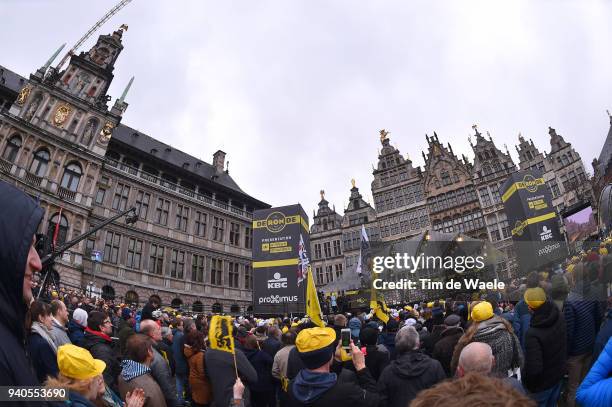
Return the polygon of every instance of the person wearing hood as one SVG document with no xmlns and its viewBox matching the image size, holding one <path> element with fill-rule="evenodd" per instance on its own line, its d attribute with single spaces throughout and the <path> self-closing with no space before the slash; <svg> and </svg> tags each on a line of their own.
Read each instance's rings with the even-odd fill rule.
<svg viewBox="0 0 612 407">
<path fill-rule="evenodd" d="M 68 322 L 68 311 L 66 305 L 62 301 L 58 300 L 53 300 L 51 303 L 52 325 L 51 334 L 53 340 L 56 346 L 58 347 L 65 344 L 71 343 L 67 333 L 68 330 L 66 326 Z"/>
<path fill-rule="evenodd" d="M 69 321 L 68 327 L 69 339 L 74 345 L 81 346 L 84 338 L 85 330 L 87 326 L 88 314 L 85 310 L 81 308 L 76 308 L 73 313 L 73 319 Z"/>
<path fill-rule="evenodd" d="M 603 315 L 598 302 L 590 298 L 590 284 L 586 269 L 578 264 L 574 269 L 575 284 L 568 296 L 564 306 L 563 311 L 567 327 L 567 364 L 568 382 L 567 401 L 568 407 L 574 407 L 576 393 L 578 386 L 586 375 L 591 364 L 595 340 Z"/>
<path fill-rule="evenodd" d="M 102 312 L 98 311 L 93 311 L 88 315 L 87 326 L 83 340 L 80 346 L 88 350 L 94 358 L 105 361 L 106 367 L 103 374 L 105 383 L 113 392 L 118 393 L 117 378 L 121 369 L 118 360 L 118 355 L 113 346 L 111 337 L 109 336 L 112 332 L 112 324 L 110 318 Z"/>
<path fill-rule="evenodd" d="M 525 338 L 525 363 L 522 372 L 522 380 L 525 386 L 531 392 L 531 396 L 541 407 L 555 406 L 559 397 L 561 388 L 561 382 L 565 372 L 566 352 L 566 340 L 565 323 L 563 315 L 552 301 L 548 300 L 544 290 L 539 287 L 525 290 L 524 299 L 532 313 L 530 325 Z"/>
<path fill-rule="evenodd" d="M 512 323 L 513 331 L 519 340 L 519 341 L 524 352 L 525 346 L 525 339 L 526 333 L 529 328 L 531 315 L 527 305 L 521 295 L 520 301 L 516 305 L 514 309 L 514 317 Z M 526 278 L 526 289 L 539 287 L 539 275 L 533 270 Z M 524 289 L 521 293 L 524 293 Z"/>
<path fill-rule="evenodd" d="M 118 379 L 119 394 L 123 400 L 127 394 L 138 389 L 144 390 L 145 398 L 144 407 L 167 407 L 165 399 L 160 387 L 151 374 L 150 366 L 153 360 L 153 349 L 154 341 L 148 336 L 141 334 L 134 334 L 128 338 L 126 345 L 126 352 L 125 357 L 121 364 L 122 369 Z"/>
<path fill-rule="evenodd" d="M 275 407 L 275 390 L 271 372 L 274 359 L 265 351 L 260 349 L 260 346 L 255 335 L 248 335 L 245 340 L 244 353 L 247 358 L 256 371 L 258 378 L 256 382 L 249 385 L 251 396 L 251 405 L 255 407 Z"/>
<path fill-rule="evenodd" d="M 152 296 L 142 309 L 140 321 L 151 320 L 155 320 L 158 319 L 154 317 L 153 312 L 159 309 L 161 305 L 156 297 Z"/>
<path fill-rule="evenodd" d="M 440 333 L 440 338 L 433 347 L 432 357 L 440 362 L 448 378 L 453 376 L 454 372 L 451 371 L 450 366 L 455 346 L 465 331 L 460 327 L 461 319 L 457 314 L 452 314 L 445 318 L 444 323 L 445 329 Z"/>
<path fill-rule="evenodd" d="M 44 383 L 48 376 L 57 377 L 58 369 L 56 357 L 57 347 L 53 341 L 51 334 L 52 323 L 50 307 L 41 301 L 34 301 L 30 308 L 31 322 L 30 333 L 27 341 L 28 345 L 28 351 L 32 361 L 39 382 Z"/>
<path fill-rule="evenodd" d="M 454 350 L 450 368 L 452 372 L 456 371 L 459 357 L 463 348 L 468 344 L 472 342 L 483 342 L 488 344 L 492 349 L 496 361 L 494 372 L 501 375 L 508 375 L 508 371 L 513 371 L 523 366 L 523 352 L 517 337 L 512 331 L 512 327 L 509 322 L 499 316 L 494 315 L 492 304 L 486 301 L 482 301 L 474 306 L 471 311 L 470 315 L 473 322 L 461 337 L 457 343 Z"/>
<path fill-rule="evenodd" d="M 126 307 L 121 310 L 121 319 L 119 323 L 119 329 L 117 333 L 117 337 L 119 338 L 119 347 L 120 355 L 124 355 L 128 338 L 134 333 L 134 329 L 135 321 L 132 316 L 132 311 Z"/>
<path fill-rule="evenodd" d="M 0 196 L 2 197 L 0 207 L 0 262 L 2 269 L 0 276 L 0 342 L 0 386 L 34 386 L 39 385 L 27 356 L 25 348 L 26 333 L 24 324 L 29 305 L 33 300 L 32 281 L 34 273 L 41 271 L 42 267 L 40 258 L 35 248 L 37 229 L 43 217 L 44 212 L 35 201 L 23 192 L 4 181 L 0 181 Z"/>
<path fill-rule="evenodd" d="M 431 387 L 442 380 L 446 379 L 446 375 L 439 361 L 431 358 L 419 350 L 420 343 L 419 336 L 414 327 L 410 326 L 402 328 L 397 334 L 395 349 L 397 353 L 397 359 L 393 361 L 383 371 L 378 382 L 378 388 L 381 399 L 381 406 L 398 407 L 407 407 L 420 391 Z"/>
<path fill-rule="evenodd" d="M 296 339 L 296 349 L 305 366 L 288 385 L 289 406 L 334 407 L 346 405 L 353 407 L 378 407 L 380 399 L 376 389 L 376 384 L 365 364 L 365 358 L 360 349 L 351 342 L 351 357 L 356 371 L 357 383 L 340 380 L 338 374 L 342 371 L 341 356 L 341 343 L 336 347 L 336 334 L 333 328 L 314 327 L 301 330 Z"/>
<path fill-rule="evenodd" d="M 228 407 L 232 399 L 234 385 L 236 376 L 234 363 L 236 363 L 237 369 L 242 383 L 245 385 L 243 401 L 246 406 L 250 406 L 250 395 L 249 386 L 253 383 L 257 383 L 257 373 L 245 355 L 236 345 L 238 342 L 235 338 L 231 338 L 234 343 L 235 355 L 225 351 L 217 349 L 207 349 L 205 356 L 206 371 L 212 388 L 213 398 L 210 407 Z"/>
<path fill-rule="evenodd" d="M 202 407 L 209 404 L 212 397 L 210 384 L 206 376 L 205 355 L 205 344 L 203 334 L 197 330 L 191 330 L 185 339 L 184 354 L 187 360 L 189 367 L 189 383 L 192 390 L 192 401 L 191 405 L 194 407 Z"/>
</svg>

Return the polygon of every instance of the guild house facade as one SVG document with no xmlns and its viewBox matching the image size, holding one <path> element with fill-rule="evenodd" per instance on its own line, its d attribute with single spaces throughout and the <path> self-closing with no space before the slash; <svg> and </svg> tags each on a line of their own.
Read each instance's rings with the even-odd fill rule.
<svg viewBox="0 0 612 407">
<path fill-rule="evenodd" d="M 450 144 L 442 144 L 437 134 L 426 135 L 427 153 L 423 152 L 424 168 L 414 167 L 408 156 L 404 157 L 397 148 L 392 146 L 387 130 L 380 130 L 381 149 L 378 155 L 378 164 L 373 169 L 371 188 L 374 203 L 373 207 L 363 199 L 353 182 L 348 205 L 342 216 L 322 197 L 314 217 L 311 232 L 312 265 L 318 286 L 323 287 L 341 276 L 343 272 L 354 273 L 359 255 L 361 224 L 366 226 L 370 240 L 395 241 L 411 238 L 428 231 L 461 234 L 490 241 L 502 254 L 495 268 L 501 280 L 510 279 L 517 264 L 509 226 L 499 190 L 510 174 L 520 169 L 536 168 L 542 171 L 553 196 L 553 203 L 561 221 L 562 214 L 589 203 L 595 205 L 593 191 L 581 157 L 567 141 L 554 128 L 549 128 L 550 153 L 541 153 L 530 139 L 529 143 L 519 134 L 516 148 L 519 156 L 518 166 L 514 163 L 507 148 L 499 150 L 489 132 L 485 138 L 474 125 L 474 135 L 468 138 L 475 158 L 471 163 L 466 156 L 456 156 Z M 595 161 L 596 171 L 605 172 L 604 165 Z M 599 161 L 610 162 L 605 157 Z"/>
<path fill-rule="evenodd" d="M 176 149 L 122 123 L 122 116 L 128 106 L 125 100 L 131 82 L 109 110 L 107 91 L 112 80 L 114 65 L 123 49 L 124 26 L 109 35 L 101 35 L 90 50 L 71 57 L 66 67 L 51 68 L 55 55 L 27 79 L 0 66 L 0 178 L 17 186 L 39 200 L 45 212 L 40 231 L 51 239 L 58 224 L 57 244 L 68 241 L 107 219 L 133 206 L 137 208 L 138 220 L 130 226 L 121 218 L 65 252 L 54 266 L 54 280 L 68 287 L 85 287 L 93 282 L 95 292 L 118 301 L 143 304 L 152 295 L 158 295 L 163 304 L 208 312 L 214 304 L 227 312 L 245 310 L 251 305 L 252 289 L 251 250 L 252 246 L 252 211 L 270 206 L 244 192 L 230 175 L 223 151 L 214 152 L 211 164 Z M 97 261 L 92 261 L 92 254 L 97 254 Z"/>
</svg>

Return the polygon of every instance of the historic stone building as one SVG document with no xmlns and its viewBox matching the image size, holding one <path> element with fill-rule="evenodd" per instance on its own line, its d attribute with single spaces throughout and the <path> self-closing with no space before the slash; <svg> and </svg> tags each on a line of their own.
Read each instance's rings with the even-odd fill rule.
<svg viewBox="0 0 612 407">
<path fill-rule="evenodd" d="M 601 150 L 599 157 L 593 159 L 592 164 L 594 172 L 592 185 L 593 185 L 594 198 L 597 200 L 599 199 L 603 189 L 606 185 L 612 183 L 612 115 L 609 114 L 610 127 L 608 133 Z"/>
<path fill-rule="evenodd" d="M 252 229 L 252 210 L 270 206 L 243 192 L 225 169 L 225 152 L 216 151 L 211 165 L 120 123 L 127 104 L 124 99 L 130 85 L 109 110 L 107 90 L 113 78 L 114 63 L 122 50 L 123 29 L 119 29 L 110 35 L 102 35 L 90 50 L 71 57 L 68 67 L 62 71 L 51 68 L 52 58 L 27 80 L 5 69 L 0 89 L 3 101 L 0 117 L 0 178 L 15 184 L 40 201 L 46 212 L 40 230 L 51 237 L 58 223 L 58 244 L 71 239 L 124 210 L 136 205 L 139 220 L 130 226 L 122 220 L 115 222 L 69 250 L 56 262 L 55 269 L 63 284 L 82 288 L 93 281 L 105 297 L 141 304 L 152 295 L 158 295 L 165 304 L 190 306 L 195 310 L 209 310 L 215 302 L 227 311 L 242 309 L 251 305 L 252 276 L 251 263 Z M 93 263 L 90 256 L 93 250 L 102 252 L 101 263 Z"/>
<path fill-rule="evenodd" d="M 543 172 L 545 180 L 551 191 L 553 199 L 553 204 L 558 214 L 562 215 L 567 212 L 579 207 L 587 202 L 594 202 L 592 189 L 585 170 L 581 157 L 569 143 L 565 141 L 563 137 L 557 133 L 555 129 L 549 127 L 550 144 L 551 148 L 550 153 L 542 153 L 536 148 L 531 140 L 527 142 L 520 134 L 517 149 L 519 156 L 519 169 L 524 170 L 530 168 L 539 170 Z"/>
<path fill-rule="evenodd" d="M 371 188 L 376 210 L 381 240 L 386 241 L 395 240 L 399 238 L 418 234 L 429 228 L 430 224 L 424 191 L 424 178 L 420 167 L 414 168 L 410 159 L 402 156 L 397 148 L 392 147 L 386 130 L 381 130 L 380 135 L 382 149 L 379 154 L 377 167 L 373 171 L 374 180 L 372 181 Z"/>
<path fill-rule="evenodd" d="M 485 224 L 481 209 L 472 178 L 472 166 L 464 155 L 461 160 L 452 152 L 452 148 L 449 143 L 447 149 L 439 141 L 435 131 L 433 137 L 426 136 L 428 147 L 428 154 L 423 153 L 425 164 L 425 192 L 432 230 L 447 233 L 462 233 L 476 238 L 487 239 L 487 234 Z"/>
<path fill-rule="evenodd" d="M 497 271 L 502 276 L 507 277 L 514 264 L 513 260 L 514 256 L 512 238 L 510 229 L 501 199 L 501 189 L 509 175 L 517 170 L 515 165 L 510 156 L 509 152 L 503 153 L 496 147 L 490 135 L 488 140 L 474 127 L 476 143 L 472 144 L 471 137 L 469 141 L 474 153 L 474 164 L 472 168 L 472 177 L 477 193 L 487 230 L 487 239 L 494 243 L 495 247 L 503 253 L 506 260 L 499 263 Z M 513 264 L 508 264 L 509 259 Z"/>
<path fill-rule="evenodd" d="M 315 273 L 315 281 L 318 286 L 330 283 L 342 276 L 345 268 L 345 259 L 343 254 L 342 239 L 342 216 L 337 213 L 334 208 L 330 208 L 322 190 L 317 212 L 313 217 L 313 222 L 310 232 L 310 239 L 316 242 L 311 244 L 311 266 Z"/>
<path fill-rule="evenodd" d="M 500 189 L 509 175 L 518 170 L 507 149 L 503 152 L 497 148 L 490 135 L 486 138 L 474 127 L 475 144 L 469 139 L 474 155 L 473 165 L 464 155 L 460 160 L 454 153 L 450 144 L 446 147 L 441 144 L 436 133 L 432 137 L 426 136 L 428 151 L 423 154 L 425 165 L 422 171 L 390 144 L 388 132 L 380 130 L 382 149 L 378 155 L 378 165 L 373 170 L 372 193 L 375 204 L 375 209 L 365 202 L 356 187 L 351 188 L 351 198 L 343 216 L 329 209 L 328 202 L 323 199 L 320 203 L 311 235 L 311 246 L 318 287 L 323 287 L 338 278 L 327 268 L 329 263 L 338 264 L 342 261 L 334 255 L 327 260 L 323 242 L 336 240 L 342 235 L 342 255 L 345 264 L 344 273 L 351 273 L 355 271 L 359 255 L 361 224 L 365 224 L 371 240 L 394 241 L 413 239 L 427 231 L 461 234 L 491 241 L 502 254 L 495 271 L 500 278 L 507 279 L 512 275 L 516 262 L 510 230 L 501 200 Z M 550 154 L 541 153 L 530 139 L 528 143 L 520 134 L 517 149 L 520 170 L 531 168 L 542 171 L 553 196 L 553 203 L 560 214 L 591 201 L 593 195 L 580 156 L 554 129 L 549 129 L 551 148 Z M 597 173 L 608 174 L 612 155 L 612 133 L 611 129 L 599 160 L 594 161 Z M 323 233 L 319 223 L 326 218 L 328 229 Z M 603 174 L 601 184 L 607 178 Z"/>
</svg>

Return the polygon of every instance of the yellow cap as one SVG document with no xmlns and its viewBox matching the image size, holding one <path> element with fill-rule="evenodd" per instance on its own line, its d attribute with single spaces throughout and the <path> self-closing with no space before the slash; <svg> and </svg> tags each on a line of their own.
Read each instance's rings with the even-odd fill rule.
<svg viewBox="0 0 612 407">
<path fill-rule="evenodd" d="M 530 288 L 525 291 L 524 298 L 525 302 L 529 305 L 530 308 L 535 309 L 539 308 L 546 300 L 546 295 L 544 290 L 540 287 L 536 287 L 534 288 Z"/>
<path fill-rule="evenodd" d="M 427 308 L 433 308 L 434 302 L 430 302 L 428 303 L 427 304 Z"/>
<path fill-rule="evenodd" d="M 319 327 L 304 329 L 298 334 L 295 345 L 300 353 L 313 351 L 325 348 L 332 344 L 336 338 L 336 333 L 334 329 L 327 327 L 323 328 Z"/>
<path fill-rule="evenodd" d="M 471 311 L 471 318 L 475 321 L 479 322 L 487 320 L 493 317 L 494 313 L 493 312 L 492 304 L 486 301 L 482 301 L 473 307 Z"/>
<path fill-rule="evenodd" d="M 284 333 L 288 332 L 289 328 L 286 326 L 285 325 L 282 329 L 282 333 L 284 334 Z"/>
<path fill-rule="evenodd" d="M 412 311 L 413 309 L 414 308 L 408 305 L 407 304 L 404 308 L 404 310 L 408 311 Z"/>
<path fill-rule="evenodd" d="M 291 327 L 297 327 L 299 324 L 297 322 L 293 322 L 291 325 Z"/>
<path fill-rule="evenodd" d="M 603 247 L 602 246 L 599 250 L 599 254 L 604 256 L 608 254 L 608 252 L 607 248 Z"/>
<path fill-rule="evenodd" d="M 106 363 L 103 361 L 98 359 L 94 359 L 89 351 L 76 345 L 68 344 L 59 347 L 57 354 L 57 361 L 60 373 L 65 376 L 71 378 L 81 380 L 89 379 L 100 375 L 106 369 Z"/>
</svg>

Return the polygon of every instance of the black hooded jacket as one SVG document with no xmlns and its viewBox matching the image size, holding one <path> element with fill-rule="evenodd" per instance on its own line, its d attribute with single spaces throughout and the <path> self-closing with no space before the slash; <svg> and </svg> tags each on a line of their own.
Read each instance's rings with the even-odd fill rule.
<svg viewBox="0 0 612 407">
<path fill-rule="evenodd" d="M 416 396 L 418 392 L 431 387 L 442 380 L 446 379 L 446 374 L 440 363 L 436 360 L 417 350 L 413 350 L 398 355 L 397 359 L 392 361 L 390 365 L 386 367 L 379 378 L 378 385 L 381 406 L 398 407 L 406 407 Z"/>
<path fill-rule="evenodd" d="M 27 260 L 33 237 L 43 217 L 43 210 L 34 200 L 21 191 L 3 181 L 0 181 L 0 333 L 0 386 L 30 386 L 39 384 L 33 372 L 25 350 L 25 329 L 24 325 L 27 308 L 23 298 L 23 282 Z"/>
<path fill-rule="evenodd" d="M 547 301 L 536 309 L 531 318 L 530 325 L 525 337 L 525 359 L 522 379 L 526 388 L 532 392 L 539 392 L 551 388 L 561 380 L 565 372 L 566 354 L 566 325 L 563 315 L 552 301 Z"/>
</svg>

